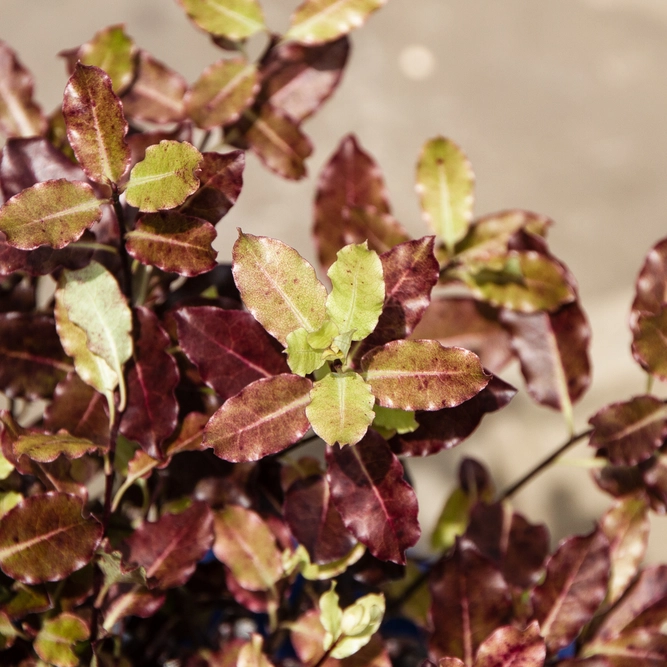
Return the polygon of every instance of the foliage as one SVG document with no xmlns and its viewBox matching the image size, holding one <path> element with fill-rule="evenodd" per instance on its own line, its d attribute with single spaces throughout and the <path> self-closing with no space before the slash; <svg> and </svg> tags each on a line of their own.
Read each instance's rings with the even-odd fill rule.
<svg viewBox="0 0 667 667">
<path fill-rule="evenodd" d="M 644 567 L 649 513 L 667 510 L 667 406 L 650 393 L 605 406 L 546 461 L 500 493 L 483 464 L 466 458 L 431 539 L 437 556 L 420 562 L 410 551 L 420 537 L 416 497 L 401 458 L 431 455 L 461 444 L 487 414 L 505 407 L 517 391 L 497 375 L 516 358 L 531 396 L 540 404 L 560 411 L 572 429 L 573 407 L 590 384 L 589 329 L 571 272 L 547 247 L 548 218 L 518 209 L 473 217 L 473 170 L 462 149 L 444 136 L 427 140 L 417 161 L 416 188 L 429 236 L 413 240 L 393 216 L 380 168 L 353 135 L 345 138 L 321 172 L 315 196 L 314 236 L 327 285 L 296 251 L 279 241 L 239 230 L 231 266 L 216 264 L 216 226 L 241 194 L 246 150 L 283 178 L 302 178 L 312 146 L 301 125 L 330 97 L 341 78 L 350 48 L 347 34 L 383 4 L 382 0 L 304 0 L 283 37 L 269 33 L 257 0 L 180 0 L 187 15 L 224 53 L 189 87 L 182 77 L 135 44 L 121 26 L 111 26 L 64 55 L 70 74 L 61 108 L 47 117 L 32 98 L 32 79 L 9 46 L 0 43 L 0 128 L 6 136 L 0 169 L 0 388 L 9 405 L 0 416 L 0 655 L 3 665 L 186 665 L 190 667 L 457 665 L 480 667 L 519 665 L 659 665 L 667 663 L 667 565 Z M 588 535 L 568 537 L 551 551 L 548 530 L 513 511 L 510 497 L 571 445 L 585 437 L 596 452 L 595 482 L 613 498 L 610 508 Z M 639 275 L 631 317 L 632 355 L 652 378 L 667 379 L 667 239 L 652 248 Z M 245 41 L 268 33 L 266 50 L 254 63 L 246 56 Z M 36 293 L 52 284 L 54 294 L 38 309 Z M 216 136 L 234 150 L 204 151 Z M 317 457 L 302 456 L 299 446 L 318 442 Z"/>
</svg>

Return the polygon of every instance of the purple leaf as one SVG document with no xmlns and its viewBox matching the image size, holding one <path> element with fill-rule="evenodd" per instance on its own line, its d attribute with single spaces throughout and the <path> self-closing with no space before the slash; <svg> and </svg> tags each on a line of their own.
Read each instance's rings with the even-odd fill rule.
<svg viewBox="0 0 667 667">
<path fill-rule="evenodd" d="M 667 286 L 667 239 L 662 239 L 649 252 L 641 269 L 636 282 L 636 294 L 632 305 L 631 320 L 631 328 L 633 328 L 638 316 L 643 313 L 657 315 L 665 304 L 665 290 Z"/>
<path fill-rule="evenodd" d="M 327 449 L 328 479 L 334 504 L 341 516 L 345 527 L 379 559 L 405 564 L 405 550 L 417 542 L 420 532 L 417 516 L 417 499 L 413 489 L 403 478 L 404 473 L 402 464 L 379 435 L 370 430 L 363 439 L 354 446 L 343 447 L 335 446 Z"/>
<path fill-rule="evenodd" d="M 475 661 L 475 667 L 543 667 L 546 656 L 546 647 L 544 641 L 540 635 L 540 629 L 537 623 L 533 622 L 523 632 L 512 626 L 505 626 L 498 629 L 483 642 L 479 648 Z"/>
<path fill-rule="evenodd" d="M 250 313 L 207 306 L 181 308 L 174 313 L 177 322 L 179 343 L 186 355 L 197 367 L 205 383 L 214 389 L 224 400 L 236 394 L 247 385 L 256 380 L 290 372 L 285 358 L 274 341 Z"/>
<path fill-rule="evenodd" d="M 127 561 L 144 567 L 150 583 L 157 588 L 164 589 L 181 586 L 187 582 L 196 568 L 197 564 L 210 548 L 213 541 L 213 514 L 205 503 L 195 501 L 189 508 L 178 514 L 165 514 L 153 523 L 144 522 L 122 545 L 123 552 Z"/>
<path fill-rule="evenodd" d="M 170 344 L 170 339 L 161 327 L 155 314 L 147 308 L 137 307 L 135 311 L 133 362 L 126 371 L 127 385 L 127 407 L 122 416 L 120 423 L 120 432 L 129 439 L 138 442 L 144 451 L 155 458 L 161 458 L 162 443 L 173 433 L 178 421 L 178 405 L 174 393 L 179 380 L 178 366 L 173 356 L 166 351 Z"/>
<path fill-rule="evenodd" d="M 586 623 L 590 621 L 605 597 L 609 580 L 610 560 L 609 541 L 600 529 L 587 536 L 579 536 L 571 537 L 563 541 L 547 563 L 547 573 L 544 582 L 535 588 L 532 593 L 534 617 L 540 624 L 541 632 L 546 639 L 548 651 L 552 653 L 568 645 L 578 634 Z"/>
</svg>

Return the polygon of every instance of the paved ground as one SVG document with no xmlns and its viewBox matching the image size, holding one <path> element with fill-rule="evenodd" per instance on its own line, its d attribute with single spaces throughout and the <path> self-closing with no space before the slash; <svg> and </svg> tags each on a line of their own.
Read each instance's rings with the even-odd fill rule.
<svg viewBox="0 0 667 667">
<path fill-rule="evenodd" d="M 626 323 L 634 278 L 648 248 L 667 233 L 667 11 L 665 0 L 393 0 L 354 35 L 351 63 L 338 94 L 307 127 L 317 148 L 310 162 L 310 178 L 295 185 L 270 176 L 250 157 L 242 200 L 219 227 L 220 260 L 228 259 L 237 225 L 252 233 L 280 237 L 313 261 L 314 255 L 307 233 L 315 175 L 345 133 L 352 131 L 378 160 L 385 173 L 397 218 L 415 235 L 425 234 L 413 189 L 414 165 L 423 141 L 439 133 L 451 137 L 469 153 L 478 178 L 476 211 L 481 214 L 509 207 L 521 207 L 547 214 L 557 222 L 551 236 L 553 251 L 566 261 L 579 279 L 583 302 L 594 325 L 594 386 L 576 412 L 580 427 L 602 404 L 644 391 L 644 377 L 632 364 Z M 53 57 L 59 50 L 80 44 L 103 26 L 124 21 L 137 42 L 193 81 L 204 66 L 220 57 L 204 36 L 188 23 L 174 0 L 0 0 L 0 38 L 9 42 L 36 75 L 38 98 L 48 110 L 58 103 L 66 80 L 63 64 Z M 459 458 L 472 453 L 492 462 L 500 485 L 509 482 L 558 443 L 565 433 L 558 418 L 520 398 L 502 415 L 492 416 L 471 442 L 438 457 L 439 469 L 429 460 L 413 461 L 425 524 L 438 512 Z M 557 539 L 571 528 L 589 530 L 593 518 L 609 504 L 606 497 L 590 491 L 585 469 L 561 467 L 548 473 L 516 499 L 532 520 L 547 518 Z M 275 30 L 284 29 L 297 0 L 263 0 L 268 21 Z M 649 552 L 653 559 L 659 558 L 667 527 L 660 519 Z M 514 372 L 506 379 L 519 382 Z"/>
</svg>

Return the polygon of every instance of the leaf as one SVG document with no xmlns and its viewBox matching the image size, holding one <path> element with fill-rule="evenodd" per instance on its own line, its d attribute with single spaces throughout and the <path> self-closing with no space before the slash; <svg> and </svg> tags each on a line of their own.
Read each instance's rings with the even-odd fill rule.
<svg viewBox="0 0 667 667">
<path fill-rule="evenodd" d="M 341 635 L 331 653 L 332 658 L 343 659 L 351 656 L 367 645 L 371 638 L 379 629 L 385 610 L 385 603 L 384 594 L 368 594 L 357 599 L 354 603 L 343 610 L 341 625 Z"/>
<path fill-rule="evenodd" d="M 373 425 L 374 428 L 384 435 L 383 431 L 391 433 L 390 437 L 397 433 L 402 434 L 413 432 L 419 428 L 419 424 L 416 420 L 414 411 L 386 408 L 377 404 L 373 407 L 375 414 Z"/>
<path fill-rule="evenodd" d="M 135 75 L 135 58 L 136 48 L 133 41 L 124 31 L 124 24 L 111 26 L 97 32 L 93 38 L 78 49 L 77 57 L 83 65 L 94 66 L 105 71 L 113 83 L 113 89 L 116 93 L 120 93 L 129 86 Z"/>
<path fill-rule="evenodd" d="M 136 75 L 131 86 L 122 96 L 123 109 L 126 116 L 136 120 L 146 121 L 159 124 L 174 123 L 182 121 L 185 116 L 184 98 L 187 88 L 187 83 L 182 76 L 155 58 L 145 50 L 140 49 L 138 54 Z"/>
<path fill-rule="evenodd" d="M 557 312 L 528 314 L 505 311 L 500 314 L 500 322 L 508 328 L 512 335 L 512 347 L 519 359 L 529 393 L 539 403 L 561 411 L 571 421 L 572 404 L 579 400 L 589 385 L 591 371 L 588 350 L 590 342 L 590 329 L 585 314 L 576 301 L 561 307 Z"/>
<path fill-rule="evenodd" d="M 52 435 L 36 433 L 21 435 L 13 445 L 13 450 L 16 457 L 26 456 L 32 460 L 42 463 L 52 462 L 62 454 L 69 459 L 77 459 L 88 453 L 95 452 L 99 446 L 87 439 L 74 437 L 65 432 Z"/>
<path fill-rule="evenodd" d="M 41 659 L 57 667 L 77 667 L 80 663 L 80 657 L 75 653 L 74 648 L 77 643 L 85 641 L 89 637 L 90 633 L 87 623 L 81 618 L 69 612 L 65 612 L 53 618 L 45 619 L 33 642 L 34 650 Z"/>
<path fill-rule="evenodd" d="M 326 310 L 331 320 L 338 328 L 341 333 L 352 332 L 351 340 L 356 341 L 365 339 L 374 329 L 382 311 L 385 295 L 385 288 L 382 263 L 376 252 L 368 249 L 368 243 L 349 245 L 338 252 L 336 262 L 329 267 L 328 276 L 332 283 L 332 290 L 327 299 Z"/>
<path fill-rule="evenodd" d="M 44 181 L 24 190 L 7 201 L 0 210 L 0 231 L 6 235 L 7 241 L 12 247 L 24 250 L 32 250 L 41 245 L 47 245 L 53 248 L 60 249 L 80 238 L 83 232 L 101 219 L 101 201 L 97 199 L 93 190 L 88 184 L 77 181 L 73 182 L 63 179 Z"/>
<path fill-rule="evenodd" d="M 608 587 L 607 600 L 610 604 L 615 603 L 623 594 L 630 583 L 638 573 L 639 567 L 644 558 L 648 542 L 650 528 L 648 514 L 648 506 L 646 501 L 641 495 L 616 499 L 612 508 L 605 513 L 600 521 L 600 528 L 610 542 L 611 575 Z"/>
<path fill-rule="evenodd" d="M 174 312 L 178 330 L 178 339 L 183 352 L 196 366 L 204 382 L 211 387 L 225 400 L 235 395 L 242 389 L 256 380 L 290 372 L 285 359 L 274 341 L 251 314 L 243 311 L 225 310 L 211 306 L 184 307 Z"/>
<path fill-rule="evenodd" d="M 160 459 L 164 441 L 173 433 L 178 421 L 179 406 L 174 393 L 179 381 L 179 373 L 176 359 L 166 351 L 171 344 L 170 338 L 160 325 L 156 315 L 150 310 L 144 307 L 136 307 L 135 312 L 135 325 L 133 362 L 127 370 L 127 407 L 120 420 L 119 430 L 127 438 L 138 443 L 150 455 Z"/>
<path fill-rule="evenodd" d="M 454 407 L 478 394 L 489 382 L 490 376 L 486 375 L 476 354 L 460 348 L 446 348 L 436 341 L 420 340 L 400 340 L 393 341 L 373 350 L 363 357 L 362 362 L 366 380 L 370 385 L 378 403 L 384 407 L 399 408 L 406 410 L 438 410 L 444 407 Z"/>
<path fill-rule="evenodd" d="M 590 621 L 606 594 L 610 567 L 609 542 L 601 530 L 597 530 L 589 535 L 571 537 L 563 541 L 547 563 L 547 571 L 545 581 L 532 591 L 534 617 L 539 623 L 542 636 L 546 639 L 548 652 L 552 653 L 568 645 L 577 635 L 586 623 Z"/>
<path fill-rule="evenodd" d="M 337 40 L 320 46 L 310 47 L 295 43 L 285 42 L 279 44 L 271 50 L 261 65 L 262 85 L 259 97 L 261 103 L 270 102 L 273 107 L 279 109 L 299 123 L 310 117 L 331 95 L 339 83 L 347 60 L 350 48 L 349 40 L 343 37 Z"/>
<path fill-rule="evenodd" d="M 375 401 L 371 388 L 357 372 L 334 372 L 315 382 L 310 393 L 310 402 L 306 409 L 306 415 L 314 432 L 328 444 L 353 445 L 357 443 L 363 438 L 374 418 L 373 406 Z"/>
<path fill-rule="evenodd" d="M 605 656 L 609 667 L 632 667 L 637 664 L 643 667 L 662 667 L 667 659 L 667 637 L 660 632 L 652 632 L 639 628 L 633 631 L 625 633 L 618 637 L 601 642 L 594 642 L 586 646 L 584 650 L 587 653 L 593 652 Z"/>
<path fill-rule="evenodd" d="M 111 80 L 105 72 L 97 67 L 87 66 L 77 63 L 74 73 L 70 78 L 64 92 L 63 109 L 69 142 L 83 170 L 90 179 L 99 183 L 118 183 L 126 172 L 130 164 L 130 149 L 125 140 L 128 129 L 121 102 L 112 90 Z"/>
<path fill-rule="evenodd" d="M 309 333 L 304 327 L 291 332 L 287 337 L 287 359 L 290 370 L 294 373 L 303 377 L 321 368 L 329 357 L 339 358 L 340 350 L 333 351 L 333 342 L 339 329 L 331 322 L 327 321 L 317 332 Z M 321 346 L 313 347 L 309 339 L 324 330 L 325 328 L 334 330 L 330 338 Z"/>
<path fill-rule="evenodd" d="M 25 397 L 29 399 L 50 398 L 57 384 L 71 368 L 56 333 L 53 319 L 45 315 L 28 313 L 0 313 L 0 390 L 9 397 Z"/>
<path fill-rule="evenodd" d="M 258 32 L 266 29 L 261 8 L 257 0 L 180 0 L 180 1 L 188 15 L 199 27 L 213 35 L 224 37 L 234 42 L 243 40 Z"/>
<path fill-rule="evenodd" d="M 540 629 L 537 623 L 533 621 L 523 632 L 512 626 L 505 626 L 498 629 L 480 645 L 475 661 L 475 667 L 542 667 L 546 656 L 546 647 L 544 641 L 540 635 Z"/>
<path fill-rule="evenodd" d="M 661 239 L 649 252 L 641 269 L 636 282 L 636 294 L 632 305 L 631 320 L 631 329 L 635 329 L 637 320 L 642 314 L 655 315 L 660 314 L 665 302 L 665 290 L 667 286 L 667 239 Z"/>
<path fill-rule="evenodd" d="M 426 142 L 422 150 L 417 167 L 417 179 L 416 188 L 420 198 L 423 218 L 451 253 L 455 244 L 465 237 L 472 219 L 474 176 L 470 162 L 459 146 L 450 140 L 440 136 Z"/>
<path fill-rule="evenodd" d="M 27 586 L 18 582 L 14 582 L 12 586 L 13 597 L 7 603 L 3 605 L 3 610 L 11 621 L 15 621 L 24 618 L 30 614 L 41 613 L 49 610 L 53 608 L 53 604 L 49 597 L 45 586 Z"/>
<path fill-rule="evenodd" d="M 211 245 L 216 236 L 215 228 L 209 222 L 174 211 L 143 214 L 137 222 L 135 229 L 126 234 L 126 245 L 128 254 L 144 264 L 155 266 L 163 271 L 191 277 L 210 271 L 216 266 L 217 253 Z"/>
<path fill-rule="evenodd" d="M 211 418 L 206 426 L 203 443 L 207 447 L 213 447 L 216 455 L 225 460 L 235 462 L 260 460 L 268 455 L 278 453 L 304 436 L 310 425 L 306 415 L 306 407 L 310 400 L 309 394 L 312 384 L 310 380 L 289 374 L 283 374 L 253 382 L 225 402 Z"/>
<path fill-rule="evenodd" d="M 27 69 L 21 64 L 13 50 L 6 44 L 0 41 L 0 130 L 8 137 L 22 136 L 26 137 L 43 134 L 46 129 L 46 120 L 40 108 L 33 100 L 33 78 Z"/>
<path fill-rule="evenodd" d="M 368 221 L 377 221 L 390 212 L 386 188 L 379 168 L 371 156 L 360 147 L 354 135 L 348 135 L 341 142 L 337 150 L 320 172 L 315 202 L 314 235 L 320 263 L 326 271 L 335 260 L 337 252 L 351 241 L 361 242 L 369 235 L 369 247 L 379 252 L 383 252 L 400 242 L 408 240 L 407 232 L 395 224 L 381 224 L 359 229 L 360 220 L 353 217 L 355 213 L 371 207 L 374 214 Z M 367 221 L 365 216 L 360 221 Z"/>
<path fill-rule="evenodd" d="M 446 656 L 461 658 L 467 666 L 473 664 L 473 657 L 483 642 L 493 631 L 507 623 L 511 616 L 511 601 L 508 587 L 497 568 L 473 549 L 464 549 L 458 541 L 452 552 L 437 563 L 430 576 L 432 632 L 430 644 L 431 655 L 439 659 Z"/>
<path fill-rule="evenodd" d="M 634 319 L 632 329 L 633 336 L 632 347 L 632 353 L 635 360 L 648 372 L 661 379 L 667 379 L 667 348 L 666 344 L 667 322 L 667 308 L 661 308 L 656 314 L 640 313 L 633 313 Z"/>
<path fill-rule="evenodd" d="M 436 550 L 444 552 L 450 549 L 455 543 L 457 538 L 464 534 L 468 525 L 469 517 L 471 508 L 476 499 L 468 496 L 463 489 L 456 487 L 448 497 L 436 522 L 431 537 L 431 546 Z"/>
<path fill-rule="evenodd" d="M 220 125 L 228 125 L 238 120 L 243 111 L 252 104 L 260 88 L 259 73 L 255 64 L 247 61 L 245 57 L 241 56 L 220 60 L 206 68 L 199 78 L 190 88 L 185 98 L 185 105 L 188 114 L 197 127 L 208 130 Z"/>
<path fill-rule="evenodd" d="M 267 331 L 284 345 L 288 334 L 302 327 L 310 332 L 316 331 L 325 321 L 326 288 L 316 277 L 313 267 L 292 248 L 277 240 L 243 233 L 239 229 L 239 236 L 233 247 L 233 275 L 245 305 L 257 320 Z"/>
<path fill-rule="evenodd" d="M 479 356 L 483 367 L 495 373 L 501 371 L 513 358 L 510 336 L 505 328 L 499 323 L 499 311 L 484 303 L 470 298 L 448 297 L 433 299 L 413 332 L 413 338 L 433 339 L 437 340 L 446 347 L 455 346 L 469 349 Z"/>
<path fill-rule="evenodd" d="M 610 404 L 599 411 L 588 421 L 594 428 L 589 445 L 599 448 L 604 448 L 604 455 L 615 465 L 634 465 L 651 457 L 660 446 L 667 435 L 667 406 L 660 400 L 652 396 L 636 396 L 628 401 Z"/>
<path fill-rule="evenodd" d="M 31 584 L 62 580 L 73 572 L 82 568 L 91 560 L 103 534 L 103 526 L 94 517 L 83 518 L 83 502 L 79 497 L 63 493 L 51 492 L 26 498 L 0 520 L 0 567 L 6 575 L 24 583 Z"/>
<path fill-rule="evenodd" d="M 294 537 L 306 548 L 312 563 L 323 564 L 345 558 L 357 542 L 344 526 L 339 513 L 334 505 L 327 479 L 321 475 L 311 475 L 292 484 L 285 495 L 284 506 L 284 516 Z"/>
<path fill-rule="evenodd" d="M 216 511 L 214 521 L 215 539 L 213 551 L 217 559 L 225 564 L 242 587 L 251 591 L 262 591 L 271 589 L 283 575 L 282 560 L 276 545 L 274 536 L 260 516 L 253 511 L 236 505 L 228 505 L 224 509 Z"/>
<path fill-rule="evenodd" d="M 152 212 L 174 208 L 184 202 L 186 198 L 197 190 L 200 182 L 194 172 L 198 169 L 202 156 L 196 148 L 187 142 L 164 140 L 158 144 L 149 146 L 146 150 L 145 158 L 133 167 L 125 191 L 127 202 L 145 212 Z"/>
<path fill-rule="evenodd" d="M 95 261 L 88 266 L 77 271 L 64 271 L 60 280 L 58 291 L 69 320 L 83 330 L 87 336 L 86 345 L 93 354 L 102 358 L 115 373 L 120 382 L 120 411 L 125 409 L 125 387 L 123 379 L 123 365 L 131 357 L 133 349 L 132 332 L 132 315 L 115 277 L 105 268 Z"/>
<path fill-rule="evenodd" d="M 130 535 L 122 544 L 123 554 L 127 561 L 144 567 L 150 587 L 156 587 L 162 590 L 184 585 L 192 575 L 198 563 L 211 547 L 213 540 L 213 514 L 206 503 L 199 501 L 194 501 L 189 508 L 178 514 L 164 514 L 155 522 L 145 522 Z"/>
<path fill-rule="evenodd" d="M 322 44 L 338 38 L 361 26 L 365 22 L 369 15 L 385 4 L 386 0 L 304 0 L 291 16 L 290 27 L 284 36 L 284 40 L 292 40 L 309 45 Z"/>
<path fill-rule="evenodd" d="M 130 616 L 137 616 L 141 618 L 149 618 L 155 614 L 165 602 L 165 595 L 156 590 L 150 591 L 144 588 L 136 587 L 132 587 L 128 592 L 120 594 L 112 600 L 107 599 L 107 603 L 103 606 L 104 619 L 103 629 L 108 633 L 112 633 L 113 628 L 120 619 Z"/>
<path fill-rule="evenodd" d="M 376 558 L 401 564 L 405 564 L 405 550 L 417 543 L 420 533 L 417 517 L 417 499 L 413 489 L 404 479 L 403 465 L 391 452 L 385 441 L 377 434 L 371 431 L 354 447 L 333 447 L 327 449 L 327 475 L 334 503 L 346 527 Z"/>
</svg>

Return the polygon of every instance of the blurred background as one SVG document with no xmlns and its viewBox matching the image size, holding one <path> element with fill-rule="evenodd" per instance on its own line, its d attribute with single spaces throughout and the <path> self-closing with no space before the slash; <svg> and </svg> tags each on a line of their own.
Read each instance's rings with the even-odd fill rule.
<svg viewBox="0 0 667 667">
<path fill-rule="evenodd" d="M 556 223 L 549 235 L 553 253 L 567 263 L 579 280 L 581 299 L 593 326 L 593 386 L 574 410 L 578 430 L 601 406 L 645 391 L 645 376 L 632 360 L 627 322 L 636 276 L 647 250 L 667 232 L 667 2 L 660 0 L 391 0 L 351 37 L 354 48 L 339 90 L 304 128 L 315 144 L 307 178 L 294 184 L 269 173 L 249 153 L 244 189 L 236 206 L 218 226 L 219 261 L 229 261 L 237 225 L 251 233 L 281 238 L 313 263 L 316 255 L 308 232 L 312 223 L 312 202 L 318 172 L 345 134 L 355 132 L 362 146 L 376 158 L 384 173 L 396 218 L 416 237 L 429 233 L 420 216 L 414 188 L 415 164 L 423 142 L 441 133 L 457 142 L 469 156 L 476 174 L 476 215 L 508 208 L 524 208 L 550 216 Z M 222 54 L 188 20 L 176 0 L 0 0 L 0 38 L 11 45 L 36 78 L 36 98 L 48 113 L 60 103 L 67 78 L 64 63 L 56 54 L 87 41 L 102 27 L 122 22 L 136 43 L 192 81 Z M 487 416 L 479 430 L 458 448 L 427 459 L 408 461 L 420 499 L 422 525 L 426 535 L 453 486 L 458 463 L 463 456 L 476 456 L 488 464 L 500 489 L 509 484 L 566 439 L 566 429 L 559 415 L 533 404 L 522 391 L 505 411 Z M 515 497 L 515 505 L 532 521 L 547 521 L 554 541 L 571 531 L 587 532 L 612 499 L 598 492 L 585 468 L 564 461 L 548 471 Z M 270 29 L 283 33 L 299 0 L 264 0 L 262 4 Z M 667 519 L 656 518 L 649 548 L 649 560 L 664 559 Z M 519 371 L 513 366 L 502 377 L 523 389 Z M 590 455 L 584 442 L 565 457 L 570 460 Z"/>
</svg>

